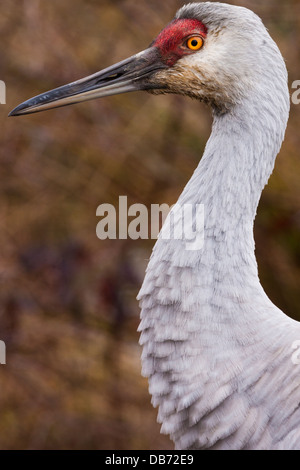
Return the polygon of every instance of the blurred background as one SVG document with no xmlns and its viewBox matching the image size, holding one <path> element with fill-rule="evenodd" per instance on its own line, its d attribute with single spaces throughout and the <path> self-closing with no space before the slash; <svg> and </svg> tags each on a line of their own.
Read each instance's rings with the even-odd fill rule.
<svg viewBox="0 0 300 470">
<path fill-rule="evenodd" d="M 138 340 L 139 309 L 135 299 L 143 278 L 145 268 L 154 242 L 142 240 L 99 240 L 96 236 L 96 208 L 103 203 L 118 204 L 119 195 L 128 195 L 128 204 L 174 203 L 197 165 L 210 132 L 211 118 L 208 108 L 200 103 L 177 96 L 153 96 L 146 93 L 135 93 L 93 101 L 34 115 L 7 119 L 8 112 L 19 103 L 39 93 L 95 72 L 145 48 L 185 2 L 177 0 L 114 0 L 54 0 L 47 2 L 40 0 L 1 0 L 0 11 L 1 56 L 0 77 L 7 85 L 7 105 L 0 105 L 0 337 L 7 345 L 7 366 L 0 366 L 0 449 L 172 449 L 172 444 L 167 437 L 160 435 L 155 411 L 151 407 L 146 380 L 140 376 L 140 351 Z M 300 320 L 300 186 L 300 106 L 292 105 L 286 139 L 270 182 L 262 197 L 255 228 L 258 261 L 261 281 L 269 297 L 289 315 Z M 290 83 L 300 78 L 300 4 L 298 0 L 240 0 L 231 2 L 251 8 L 262 18 L 286 59 Z"/>
</svg>

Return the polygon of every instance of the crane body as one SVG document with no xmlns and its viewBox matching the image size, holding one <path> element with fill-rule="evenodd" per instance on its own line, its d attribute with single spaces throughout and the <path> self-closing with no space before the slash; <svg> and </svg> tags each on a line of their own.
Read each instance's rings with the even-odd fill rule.
<svg viewBox="0 0 300 470">
<path fill-rule="evenodd" d="M 286 66 L 279 50 L 259 18 L 248 9 L 220 3 L 190 3 L 178 11 L 174 20 L 163 30 L 146 50 L 98 73 L 30 99 L 12 111 L 12 115 L 25 114 L 103 96 L 137 90 L 146 90 L 152 93 L 178 93 L 204 101 L 211 107 L 213 115 L 212 132 L 199 164 L 176 204 L 203 204 L 205 212 L 203 248 L 196 250 L 187 250 L 185 240 L 159 237 L 155 245 L 138 298 L 141 306 L 140 341 L 143 347 L 142 357 L 143 373 L 148 379 L 153 405 L 158 407 L 158 418 L 162 425 L 162 432 L 169 434 L 178 449 L 300 449 L 300 368 L 292 360 L 293 344 L 300 339 L 300 324 L 289 318 L 270 301 L 260 283 L 254 249 L 253 225 L 261 193 L 271 174 L 284 137 L 289 113 L 289 97 Z"/>
</svg>

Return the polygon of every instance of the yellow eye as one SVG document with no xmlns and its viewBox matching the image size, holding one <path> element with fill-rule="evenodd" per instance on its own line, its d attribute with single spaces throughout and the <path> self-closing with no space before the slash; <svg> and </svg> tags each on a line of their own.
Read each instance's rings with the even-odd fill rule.
<svg viewBox="0 0 300 470">
<path fill-rule="evenodd" d="M 187 47 L 191 50 L 196 51 L 200 49 L 203 45 L 203 41 L 201 37 L 197 36 L 193 36 L 195 37 L 190 37 L 187 41 Z"/>
</svg>

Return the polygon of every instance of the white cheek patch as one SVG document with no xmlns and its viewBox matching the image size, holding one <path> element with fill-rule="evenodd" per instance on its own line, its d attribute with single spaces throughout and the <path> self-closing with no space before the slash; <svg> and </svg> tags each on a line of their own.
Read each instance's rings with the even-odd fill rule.
<svg viewBox="0 0 300 470">
<path fill-rule="evenodd" d="M 208 35 L 201 50 L 180 59 L 180 66 L 185 66 L 195 73 L 210 79 L 213 83 L 216 81 L 220 83 L 228 82 L 232 83 L 236 80 L 238 86 L 239 78 L 245 80 L 244 85 L 248 84 L 250 85 L 255 75 L 256 66 L 255 55 L 255 50 L 253 43 L 231 31 L 225 28 L 217 33 L 212 33 Z"/>
</svg>

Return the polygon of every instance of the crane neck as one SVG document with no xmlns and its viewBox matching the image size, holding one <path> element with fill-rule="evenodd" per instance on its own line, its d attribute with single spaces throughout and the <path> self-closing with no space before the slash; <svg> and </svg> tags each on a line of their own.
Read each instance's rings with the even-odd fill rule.
<svg viewBox="0 0 300 470">
<path fill-rule="evenodd" d="M 221 317 L 237 320 L 235 315 L 237 303 L 245 314 L 251 306 L 255 297 L 258 305 L 269 306 L 270 302 L 260 285 L 254 249 L 253 224 L 261 193 L 273 170 L 276 157 L 283 140 L 289 112 L 289 97 L 286 85 L 283 93 L 264 95 L 256 92 L 242 103 L 226 114 L 221 115 L 215 114 L 211 135 L 207 143 L 202 159 L 174 207 L 182 207 L 186 204 L 193 205 L 202 204 L 204 208 L 204 227 L 191 222 L 204 234 L 204 242 L 199 250 L 187 250 L 186 240 L 167 240 L 160 236 L 153 250 L 143 285 L 139 294 L 143 308 L 147 303 L 155 305 L 180 305 L 180 312 L 206 312 L 207 316 L 202 316 L 212 321 L 211 313 L 217 323 Z M 242 314 L 237 317 L 242 321 Z"/>
<path fill-rule="evenodd" d="M 251 97 L 228 113 L 220 115 L 215 114 L 211 134 L 206 146 L 204 154 L 190 181 L 183 192 L 179 200 L 182 202 L 187 199 L 204 204 L 208 227 L 213 224 L 223 230 L 232 227 L 240 226 L 243 222 L 250 223 L 254 220 L 261 193 L 273 170 L 276 157 L 280 149 L 284 136 L 288 116 L 288 112 L 283 113 L 276 101 L 271 103 L 265 98 L 257 96 L 255 100 Z"/>
</svg>

